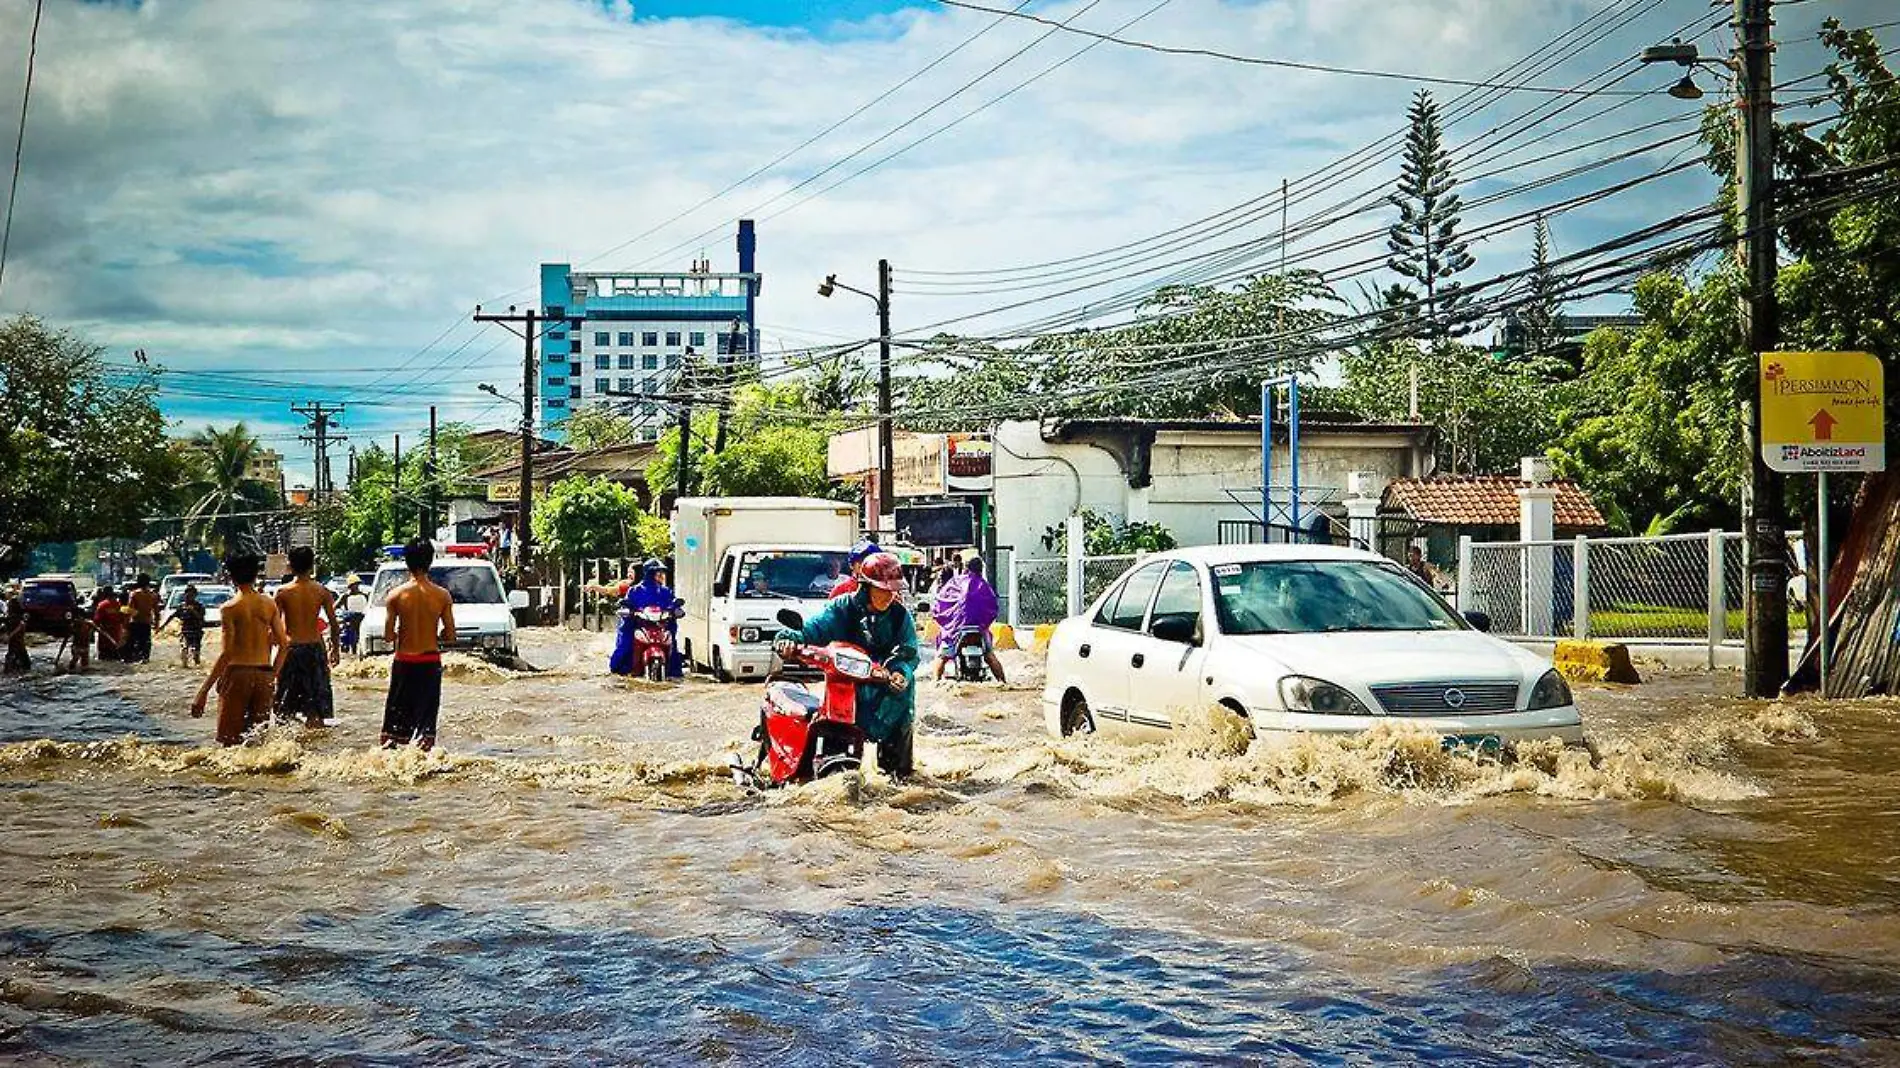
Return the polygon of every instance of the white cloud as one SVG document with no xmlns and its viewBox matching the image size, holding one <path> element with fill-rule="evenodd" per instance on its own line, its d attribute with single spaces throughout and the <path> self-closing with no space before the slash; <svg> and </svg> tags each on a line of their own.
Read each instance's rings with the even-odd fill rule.
<svg viewBox="0 0 1900 1068">
<path fill-rule="evenodd" d="M 925 5 L 822 37 L 713 19 L 629 21 L 627 8 L 581 0 L 166 0 L 105 4 L 52 0 L 46 15 L 15 233 L 0 311 L 32 310 L 185 367 L 253 360 L 287 382 L 303 367 L 388 366 L 403 360 L 475 302 L 533 284 L 541 260 L 582 259 L 653 226 L 807 137 L 984 26 L 989 16 Z M 869 308 L 815 297 L 811 285 L 828 271 L 867 285 L 880 255 L 904 267 L 963 269 L 1056 259 L 1138 238 L 1265 193 L 1399 126 L 1410 85 L 1151 55 L 1103 45 L 957 128 L 828 195 L 759 225 L 765 319 L 792 339 L 869 333 Z M 1458 77 L 1486 75 L 1601 7 L 1585 0 L 1176 0 L 1128 32 L 1171 44 Z M 1043 31 L 1007 23 L 759 182 L 611 259 L 611 266 L 647 266 L 657 253 L 776 195 L 965 82 Z M 1060 35 L 811 188 L 818 188 L 978 105 L 1088 43 Z M 1563 85 L 1604 68 L 1703 10 L 1673 2 L 1536 81 Z M 31 0 L 0 0 L 0 86 L 18 86 Z M 1668 197 L 1604 206 L 1604 220 L 1661 217 L 1707 194 L 1709 181 L 1675 183 Z M 898 303 L 900 329 L 1016 298 L 933 300 L 917 294 Z M 1782 13 L 1783 76 L 1815 65 L 1801 42 L 1821 15 L 1801 6 Z M 1681 105 L 1660 97 L 1565 136 L 1566 140 L 1664 115 Z M 1520 262 L 1527 239 L 1512 234 L 1481 247 L 1481 270 L 1506 270 Z M 1081 22 L 1108 30 L 1150 6 L 1153 0 L 1105 0 Z M 488 408 L 453 360 L 441 398 Z M 1454 140 L 1538 100 L 1519 95 L 1452 132 Z M 1321 193 L 1332 199 L 1383 185 L 1387 165 Z M 409 410 L 376 409 L 364 422 L 390 427 L 427 420 Z M 1558 222 L 1559 239 L 1581 244 L 1595 223 L 1577 216 Z M 731 265 L 731 234 L 702 241 L 717 266 Z M 415 365 L 423 368 L 478 331 L 467 325 Z M 1879 0 L 1826 6 L 1871 19 Z M 1035 10 L 1062 19 L 1082 6 L 1070 0 Z M 1673 72 L 1651 71 L 1625 84 L 1659 84 Z M 998 328 L 1044 308 L 983 321 Z M 1247 234 L 1271 231 L 1273 212 Z"/>
</svg>

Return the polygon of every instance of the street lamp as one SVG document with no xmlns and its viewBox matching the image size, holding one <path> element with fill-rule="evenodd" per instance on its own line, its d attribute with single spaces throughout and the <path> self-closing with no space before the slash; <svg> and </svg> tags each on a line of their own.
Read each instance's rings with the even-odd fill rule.
<svg viewBox="0 0 1900 1068">
<path fill-rule="evenodd" d="M 878 293 L 873 293 L 838 282 L 836 274 L 828 274 L 818 287 L 818 295 L 829 299 L 834 292 L 842 289 L 862 296 L 874 302 L 879 316 L 879 462 L 878 509 L 872 525 L 874 529 L 882 529 L 881 519 L 894 505 L 891 357 L 891 325 L 890 308 L 891 268 L 888 260 L 880 260 L 878 266 Z"/>
<path fill-rule="evenodd" d="M 1691 101 L 1700 99 L 1705 95 L 1693 79 L 1693 68 L 1698 65 L 1718 66 L 1736 74 L 1740 73 L 1739 63 L 1728 57 L 1702 57 L 1696 44 L 1676 38 L 1669 43 L 1650 46 L 1642 51 L 1639 58 L 1643 64 L 1672 63 L 1690 69 L 1667 93 L 1674 98 Z"/>
</svg>

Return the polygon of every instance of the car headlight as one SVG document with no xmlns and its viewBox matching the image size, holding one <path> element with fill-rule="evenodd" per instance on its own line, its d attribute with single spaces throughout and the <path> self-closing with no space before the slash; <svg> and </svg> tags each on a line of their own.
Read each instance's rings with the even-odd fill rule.
<svg viewBox="0 0 1900 1068">
<path fill-rule="evenodd" d="M 1289 711 L 1306 712 L 1322 714 L 1366 716 L 1370 714 L 1364 705 L 1349 691 L 1335 684 L 1305 676 L 1288 676 L 1280 679 L 1279 688 L 1284 707 Z"/>
<path fill-rule="evenodd" d="M 1545 672 L 1533 687 L 1527 709 L 1531 711 L 1564 707 L 1573 704 L 1573 696 L 1567 682 L 1555 669 Z"/>
</svg>

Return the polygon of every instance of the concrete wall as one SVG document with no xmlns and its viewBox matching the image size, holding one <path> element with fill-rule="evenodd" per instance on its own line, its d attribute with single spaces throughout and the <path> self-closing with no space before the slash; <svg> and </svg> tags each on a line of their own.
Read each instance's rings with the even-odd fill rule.
<svg viewBox="0 0 1900 1068">
<path fill-rule="evenodd" d="M 1257 430 L 1158 431 L 1150 458 L 1151 485 L 1134 490 L 1115 455 L 1093 444 L 1045 442 L 1038 422 L 1016 421 L 1000 424 L 995 436 L 997 544 L 1014 546 L 1020 558 L 1043 557 L 1042 533 L 1079 509 L 1089 509 L 1121 521 L 1146 520 L 1169 528 L 1182 545 L 1215 544 L 1220 521 L 1256 518 L 1260 488 L 1260 448 Z M 1302 498 L 1344 498 L 1350 471 L 1376 471 L 1385 481 L 1417 474 L 1429 463 L 1429 451 L 1415 448 L 1409 438 L 1397 434 L 1308 432 L 1302 439 Z M 1275 450 L 1274 481 L 1276 500 L 1284 500 L 1291 476 L 1290 455 L 1283 447 Z M 1327 508 L 1343 520 L 1343 508 Z"/>
</svg>

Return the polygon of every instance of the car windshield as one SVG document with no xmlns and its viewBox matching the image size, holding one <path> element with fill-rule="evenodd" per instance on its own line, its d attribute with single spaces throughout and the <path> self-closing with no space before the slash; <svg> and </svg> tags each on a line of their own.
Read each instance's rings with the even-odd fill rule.
<svg viewBox="0 0 1900 1068">
<path fill-rule="evenodd" d="M 1416 631 L 1464 629 L 1463 620 L 1394 565 L 1352 560 L 1264 561 L 1213 565 L 1215 605 L 1222 632 L 1235 635 L 1369 631 Z"/>
<path fill-rule="evenodd" d="M 227 585 L 210 585 L 208 586 L 198 586 L 198 598 L 200 603 L 208 607 L 218 607 L 235 595 L 235 587 Z M 183 604 L 183 589 L 177 593 L 177 600 L 179 604 Z"/>
<path fill-rule="evenodd" d="M 25 585 L 21 591 L 22 604 L 33 606 L 66 605 L 74 601 L 74 592 L 72 587 L 63 583 L 41 583 Z"/>
<path fill-rule="evenodd" d="M 745 553 L 739 563 L 738 597 L 752 599 L 827 598 L 833 586 L 849 571 L 848 554 L 842 550 L 789 550 Z"/>
<path fill-rule="evenodd" d="M 455 604 L 476 604 L 495 605 L 507 603 L 496 574 L 491 565 L 433 566 L 429 571 L 430 581 L 448 590 Z M 408 579 L 408 571 L 391 568 L 378 572 L 371 596 L 371 604 L 376 607 L 384 605 L 390 593 Z"/>
</svg>

